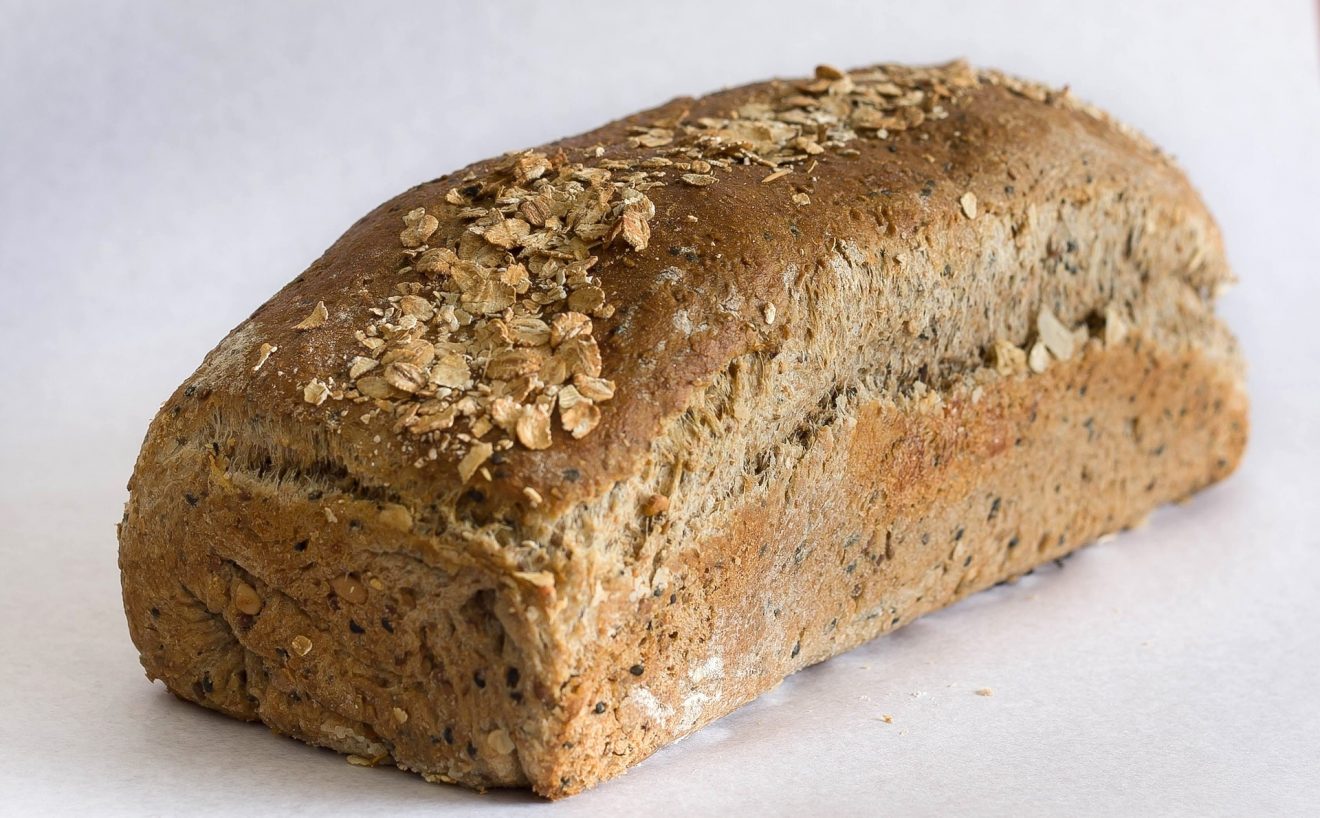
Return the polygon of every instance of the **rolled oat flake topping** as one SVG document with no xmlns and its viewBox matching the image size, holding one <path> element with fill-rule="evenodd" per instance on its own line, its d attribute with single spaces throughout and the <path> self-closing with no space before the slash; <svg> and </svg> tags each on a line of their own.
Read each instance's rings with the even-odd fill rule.
<svg viewBox="0 0 1320 818">
<path fill-rule="evenodd" d="M 767 96 L 721 115 L 635 125 L 621 143 L 550 154 L 533 150 L 509 154 L 482 174 L 469 174 L 440 200 L 403 214 L 398 237 L 404 254 L 395 293 L 369 309 L 370 321 L 355 332 L 362 349 L 345 361 L 342 371 L 320 373 L 304 389 L 308 402 L 319 405 L 329 399 L 364 405 L 364 422 L 384 411 L 394 418 L 395 433 L 417 440 L 429 452 L 414 463 L 420 467 L 443 451 L 454 453 L 463 481 L 488 472 L 480 467 L 494 454 L 518 446 L 534 450 L 550 448 L 558 439 L 588 437 L 602 421 L 601 406 L 615 397 L 615 384 L 603 369 L 596 324 L 614 314 L 607 284 L 596 275 L 602 253 L 642 253 L 652 241 L 653 191 L 668 186 L 708 188 L 734 165 L 759 164 L 768 170 L 762 182 L 783 187 L 786 207 L 810 205 L 810 197 L 792 187 L 793 170 L 830 151 L 844 158 L 859 155 L 849 144 L 859 139 L 878 139 L 947 116 L 946 105 L 984 79 L 961 61 L 934 68 L 883 66 L 851 73 L 821 65 L 812 79 L 775 83 Z M 326 322 L 328 309 L 321 303 L 298 327 L 311 329 Z M 775 321 L 772 304 L 765 311 L 767 324 Z M 961 203 L 974 216 L 974 198 Z"/>
</svg>

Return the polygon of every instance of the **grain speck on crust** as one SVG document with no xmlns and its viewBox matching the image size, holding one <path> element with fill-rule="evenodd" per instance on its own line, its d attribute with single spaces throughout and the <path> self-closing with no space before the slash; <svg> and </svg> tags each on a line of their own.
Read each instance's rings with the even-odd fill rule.
<svg viewBox="0 0 1320 818">
<path fill-rule="evenodd" d="M 411 531 L 413 526 L 413 517 L 409 509 L 402 505 L 393 503 L 384 505 L 380 513 L 381 522 L 390 527 L 402 532 Z"/>
<path fill-rule="evenodd" d="M 1027 356 L 1027 360 L 1028 366 L 1031 371 L 1039 374 L 1044 372 L 1049 366 L 1050 360 L 1048 351 L 1043 342 L 1037 341 L 1032 347 Z"/>
<path fill-rule="evenodd" d="M 516 422 L 516 434 L 518 441 L 528 449 L 537 450 L 549 448 L 552 444 L 551 421 L 549 412 L 540 405 L 523 406 Z"/>
<path fill-rule="evenodd" d="M 291 640 L 290 645 L 294 652 L 299 656 L 305 656 L 313 649 L 313 643 L 306 635 L 295 635 Z"/>
<path fill-rule="evenodd" d="M 520 571 L 515 571 L 512 575 L 517 579 L 539 588 L 549 589 L 555 587 L 555 575 L 547 571 L 526 572 Z"/>
<path fill-rule="evenodd" d="M 992 347 L 992 363 L 999 374 L 1006 377 L 1027 371 L 1027 353 L 1022 349 L 1006 339 L 999 338 Z"/>
<path fill-rule="evenodd" d="M 494 450 L 490 443 L 479 442 L 472 445 L 466 454 L 458 464 L 458 470 L 461 478 L 464 483 L 468 482 L 475 473 L 490 456 Z"/>
<path fill-rule="evenodd" d="M 648 222 L 643 210 L 636 208 L 625 208 L 619 223 L 619 230 L 624 240 L 636 251 L 644 250 L 648 244 L 651 232 Z"/>
<path fill-rule="evenodd" d="M 328 309 L 323 301 L 318 301 L 310 313 L 300 322 L 293 327 L 297 330 L 307 330 L 316 328 L 325 324 L 328 319 Z"/>
<path fill-rule="evenodd" d="M 1127 324 L 1118 309 L 1113 306 L 1106 308 L 1104 315 L 1104 345 L 1113 346 L 1119 344 L 1125 339 L 1128 332 Z"/>
<path fill-rule="evenodd" d="M 234 584 L 232 590 L 232 598 L 235 608 L 245 615 L 254 616 L 260 613 L 265 604 L 254 588 L 246 582 L 237 579 Z"/>
<path fill-rule="evenodd" d="M 253 373 L 259 371 L 273 353 L 277 351 L 279 347 L 263 341 L 259 349 L 257 361 L 252 368 Z"/>
<path fill-rule="evenodd" d="M 318 379 L 313 379 L 303 386 L 303 395 L 304 401 L 315 406 L 319 406 L 325 402 L 330 394 L 330 389 L 326 383 Z"/>
<path fill-rule="evenodd" d="M 580 374 L 574 376 L 573 387 L 582 397 L 597 403 L 605 402 L 613 398 L 615 390 L 615 386 L 613 382 L 607 379 Z"/>
<path fill-rule="evenodd" d="M 509 755 L 515 750 L 515 744 L 504 729 L 500 728 L 492 731 L 486 737 L 486 742 L 488 747 L 495 753 L 499 755 Z"/>
<path fill-rule="evenodd" d="M 593 401 L 584 398 L 567 407 L 561 402 L 560 407 L 561 424 L 564 430 L 570 433 L 573 438 L 578 439 L 584 437 L 594 429 L 600 420 L 600 411 L 595 405 Z"/>
<path fill-rule="evenodd" d="M 959 200 L 963 214 L 969 219 L 976 219 L 978 211 L 978 204 L 976 195 L 970 191 L 964 193 Z"/>
<path fill-rule="evenodd" d="M 404 216 L 406 227 L 401 233 L 400 238 L 403 245 L 407 248 L 416 248 L 422 246 L 438 228 L 439 222 L 435 217 L 427 214 L 424 208 L 416 208 Z"/>
<path fill-rule="evenodd" d="M 376 376 L 368 376 L 357 379 L 355 387 L 359 394 L 367 398 L 386 400 L 392 398 L 398 394 L 394 387 L 384 378 Z"/>
<path fill-rule="evenodd" d="M 1055 358 L 1062 360 L 1067 360 L 1073 356 L 1075 345 L 1072 331 L 1065 327 L 1048 307 L 1042 307 L 1037 317 L 1037 330 L 1041 341 Z"/>
<path fill-rule="evenodd" d="M 660 494 L 652 494 L 646 500 L 641 509 L 643 515 L 649 517 L 656 516 L 663 513 L 669 509 L 670 501 L 667 496 Z"/>
<path fill-rule="evenodd" d="M 360 356 L 356 356 L 351 360 L 349 371 L 349 376 L 351 380 L 356 380 L 379 365 L 379 361 L 368 357 Z"/>
<path fill-rule="evenodd" d="M 331 579 L 329 583 L 332 589 L 339 598 L 349 603 L 357 605 L 364 604 L 368 599 L 367 591 L 353 574 L 345 574 Z"/>
</svg>

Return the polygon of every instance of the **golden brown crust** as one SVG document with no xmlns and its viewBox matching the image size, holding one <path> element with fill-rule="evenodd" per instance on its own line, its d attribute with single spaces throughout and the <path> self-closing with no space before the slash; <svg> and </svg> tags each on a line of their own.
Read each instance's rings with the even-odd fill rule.
<svg viewBox="0 0 1320 818">
<path fill-rule="evenodd" d="M 765 168 L 754 165 L 733 166 L 719 184 L 703 187 L 675 184 L 649 192 L 656 206 L 648 248 L 638 253 L 616 245 L 602 249 L 598 272 L 609 303 L 621 306 L 611 318 L 597 322 L 604 372 L 617 383 L 618 398 L 603 406 L 600 428 L 582 441 L 563 435 L 549 451 L 512 450 L 491 469 L 493 480 L 479 483 L 472 514 L 499 514 L 506 505 L 527 506 L 523 487 L 533 487 L 547 502 L 540 512 L 552 515 L 600 493 L 635 470 L 664 420 L 681 412 L 694 388 L 701 388 L 739 354 L 776 345 L 789 327 L 766 325 L 764 309 L 787 301 L 785 266 L 813 267 L 829 255 L 836 240 L 864 235 L 875 245 L 900 251 L 936 236 L 953 251 L 979 243 L 978 221 L 964 217 L 961 198 L 973 192 L 981 218 L 1023 213 L 1030 204 L 1085 197 L 1138 182 L 1208 222 L 1203 208 L 1181 174 L 1161 156 L 1080 107 L 1037 102 L 985 78 L 948 116 L 883 140 L 849 142 L 860 156 L 820 155 L 813 173 L 764 185 Z M 439 202 L 466 177 L 497 163 L 492 159 L 414 188 L 366 215 L 306 272 L 259 309 L 240 330 L 246 347 L 206 371 L 208 384 L 223 400 L 241 400 L 304 423 L 333 423 L 360 479 L 392 487 L 404 496 L 453 500 L 457 492 L 456 458 L 445 453 L 417 469 L 418 446 L 394 430 L 395 418 L 384 413 L 363 424 L 354 420 L 364 412 L 333 401 L 313 407 L 303 398 L 306 381 L 362 352 L 352 334 L 366 324 L 365 314 L 411 277 L 400 273 L 402 215 Z M 682 99 L 542 149 L 578 158 L 597 145 L 608 145 L 607 159 L 626 159 L 646 152 L 625 143 L 631 126 L 676 118 L 684 110 L 690 119 L 724 112 L 773 93 L 771 82 L 692 99 Z M 328 321 L 314 330 L 295 329 L 321 301 L 329 308 Z M 262 342 L 278 350 L 254 373 Z M 799 190 L 812 196 L 809 206 L 794 205 L 790 197 Z"/>
<path fill-rule="evenodd" d="M 1215 225 L 1182 174 L 1149 145 L 1080 103 L 983 71 L 937 116 L 883 139 L 858 139 L 781 177 L 756 164 L 732 164 L 715 182 L 652 188 L 648 240 L 604 245 L 596 270 L 607 304 L 594 329 L 614 398 L 600 402 L 600 425 L 580 440 L 559 432 L 549 448 L 510 447 L 459 478 L 460 449 L 423 454 L 393 414 L 317 391 L 363 349 L 355 333 L 412 273 L 399 233 L 462 181 L 508 161 L 494 159 L 412 189 L 359 220 L 326 254 L 237 328 L 163 407 L 143 444 L 120 537 L 126 612 L 146 670 L 180 696 L 321 745 L 472 786 L 527 785 L 556 798 L 590 786 L 763 691 L 785 675 L 1116 528 L 1231 471 L 1245 441 L 1246 411 L 1235 344 L 1212 314 L 1215 291 L 1229 276 Z M 542 149 L 570 160 L 653 155 L 627 139 L 638 125 L 722 114 L 781 93 L 784 86 L 764 83 L 663 106 Z"/>
</svg>

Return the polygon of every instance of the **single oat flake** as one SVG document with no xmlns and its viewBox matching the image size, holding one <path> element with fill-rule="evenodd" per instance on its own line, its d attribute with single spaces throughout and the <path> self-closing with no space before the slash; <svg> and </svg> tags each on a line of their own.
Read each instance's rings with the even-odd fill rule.
<svg viewBox="0 0 1320 818">
<path fill-rule="evenodd" d="M 1041 341 L 1053 356 L 1060 360 L 1067 360 L 1074 354 L 1075 344 L 1072 331 L 1063 324 L 1048 307 L 1042 307 L 1037 317 L 1037 330 Z"/>
<path fill-rule="evenodd" d="M 325 383 L 317 379 L 313 379 L 306 384 L 303 389 L 303 395 L 305 402 L 313 405 L 318 406 L 325 402 L 330 394 L 330 389 Z"/>
<path fill-rule="evenodd" d="M 306 330 L 319 327 L 326 323 L 328 319 L 328 309 L 323 301 L 318 301 L 309 315 L 293 327 L 298 330 Z"/>
<path fill-rule="evenodd" d="M 273 353 L 277 351 L 278 347 L 269 343 L 263 342 L 260 346 L 257 360 L 252 368 L 253 373 L 259 371 Z"/>
<path fill-rule="evenodd" d="M 978 211 L 978 205 L 977 198 L 973 192 L 965 192 L 959 200 L 963 214 L 969 219 L 976 219 Z"/>
</svg>

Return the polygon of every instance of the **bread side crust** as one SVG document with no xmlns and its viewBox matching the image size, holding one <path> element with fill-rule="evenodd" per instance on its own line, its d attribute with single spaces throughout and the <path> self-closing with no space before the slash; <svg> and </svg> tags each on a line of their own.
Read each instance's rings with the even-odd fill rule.
<svg viewBox="0 0 1320 818">
<path fill-rule="evenodd" d="M 1110 348 L 1093 338 L 1079 356 L 1041 375 L 1002 377 L 985 369 L 947 392 L 894 398 L 859 392 L 803 426 L 765 472 L 748 476 L 746 491 L 727 513 L 714 512 L 711 534 L 638 565 L 610 595 L 614 614 L 579 677 L 577 715 L 566 724 L 563 740 L 598 753 L 559 753 L 555 764 L 532 782 L 540 793 L 556 798 L 582 790 L 776 686 L 786 676 L 1110 534 L 1139 524 L 1156 506 L 1181 499 L 1232 472 L 1240 458 L 1247 435 L 1247 402 L 1236 372 L 1195 351 L 1170 352 L 1138 336 Z"/>
<path fill-rule="evenodd" d="M 803 426 L 726 512 L 715 514 L 711 533 L 611 581 L 598 577 L 595 638 L 560 646 L 577 672 L 558 693 L 544 689 L 555 675 L 526 665 L 522 648 L 554 630 L 538 620 L 558 607 L 543 591 L 465 566 L 405 552 L 395 532 L 363 530 L 352 548 L 316 533 L 302 552 L 298 504 L 239 470 L 215 471 L 204 456 L 179 488 L 209 490 L 194 507 L 184 497 L 141 501 L 125 523 L 125 599 L 147 672 L 184 698 L 373 763 L 392 762 L 435 779 L 475 787 L 528 785 L 550 798 L 570 795 L 619 773 L 664 745 L 751 700 L 791 673 L 1141 520 L 1155 506 L 1184 496 L 1232 472 L 1246 439 L 1246 402 L 1235 374 L 1197 352 L 1172 353 L 1135 335 L 1108 349 L 1096 338 L 1075 358 L 1038 375 L 1000 376 L 985 368 L 947 392 L 895 399 L 860 392 Z M 361 578 L 368 598 L 357 603 L 339 597 L 331 581 L 351 571 Z M 237 583 L 248 583 L 264 601 L 255 617 L 238 610 Z M 349 524 L 376 501 L 330 501 Z M 295 560 L 272 560 L 268 549 L 281 534 Z M 390 547 L 370 554 L 359 543 L 380 537 Z M 507 667 L 521 667 L 518 683 L 510 687 Z M 553 706 L 528 714 L 545 693 Z M 296 652 L 300 635 L 313 645 L 304 656 Z M 161 528 L 145 524 L 164 509 Z M 351 621 L 371 630 L 355 635 Z"/>
</svg>

